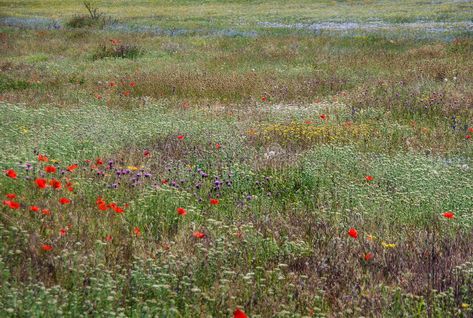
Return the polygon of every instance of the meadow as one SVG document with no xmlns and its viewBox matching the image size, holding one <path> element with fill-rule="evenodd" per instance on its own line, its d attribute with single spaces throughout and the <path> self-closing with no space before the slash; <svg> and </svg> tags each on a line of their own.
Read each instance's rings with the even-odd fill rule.
<svg viewBox="0 0 473 318">
<path fill-rule="evenodd" d="M 95 1 L 96 17 L 79 1 L 0 1 L 0 197 L 0 317 L 473 317 L 473 3 L 466 1 L 303 1 Z"/>
</svg>

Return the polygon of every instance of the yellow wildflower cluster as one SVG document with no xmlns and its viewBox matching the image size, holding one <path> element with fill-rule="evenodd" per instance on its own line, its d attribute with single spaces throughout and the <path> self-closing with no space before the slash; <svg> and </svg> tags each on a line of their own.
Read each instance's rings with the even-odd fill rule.
<svg viewBox="0 0 473 318">
<path fill-rule="evenodd" d="M 322 143 L 345 142 L 356 139 L 372 136 L 376 131 L 370 126 L 366 124 L 357 124 L 349 123 L 333 125 L 329 124 L 311 124 L 296 122 L 289 123 L 280 123 L 267 125 L 262 130 L 261 135 L 266 142 L 277 142 L 281 144 L 309 144 Z"/>
</svg>

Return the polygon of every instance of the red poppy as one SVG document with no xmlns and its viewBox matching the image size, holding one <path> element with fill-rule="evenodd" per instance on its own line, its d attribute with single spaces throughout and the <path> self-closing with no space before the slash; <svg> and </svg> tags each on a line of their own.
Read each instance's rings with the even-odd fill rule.
<svg viewBox="0 0 473 318">
<path fill-rule="evenodd" d="M 16 179 L 17 177 L 17 172 L 16 174 L 15 170 L 11 169 L 7 169 L 9 170 L 6 170 L 6 176 L 11 177 L 9 178 Z"/>
<path fill-rule="evenodd" d="M 99 94 L 97 94 L 95 95 L 96 99 L 101 100 L 102 98 L 103 97 Z"/>
<path fill-rule="evenodd" d="M 304 123 L 308 125 L 312 124 L 312 121 L 308 120 L 307 119 Z"/>
<path fill-rule="evenodd" d="M 49 173 L 55 173 L 57 170 L 55 166 L 46 166 L 45 169 L 46 172 Z"/>
<path fill-rule="evenodd" d="M 198 239 L 201 239 L 205 237 L 205 234 L 199 231 L 197 231 L 193 232 L 192 236 Z"/>
<path fill-rule="evenodd" d="M 109 82 L 109 86 L 112 87 L 116 86 L 116 85 L 114 81 L 110 81 L 112 82 Z"/>
<path fill-rule="evenodd" d="M 119 214 L 124 212 L 124 209 L 120 207 L 115 203 L 111 203 L 110 202 L 109 207 L 112 209 L 117 213 Z M 100 207 L 99 208 L 100 210 Z"/>
<path fill-rule="evenodd" d="M 248 318 L 248 317 L 245 313 L 245 312 L 237 308 L 234 312 L 233 314 L 233 318 Z"/>
<path fill-rule="evenodd" d="M 47 180 L 45 179 L 39 178 L 35 180 L 35 182 L 39 188 L 43 189 L 47 187 Z"/>
<path fill-rule="evenodd" d="M 148 150 L 144 150 L 143 154 L 145 157 L 149 157 L 150 155 L 150 151 Z"/>
<path fill-rule="evenodd" d="M 54 189 L 58 189 L 58 190 L 62 188 L 61 182 L 55 179 L 51 179 L 49 182 L 49 183 Z"/>
<path fill-rule="evenodd" d="M 266 102 L 267 101 L 267 97 L 263 96 L 261 99 L 262 102 Z"/>
<path fill-rule="evenodd" d="M 210 204 L 213 205 L 218 205 L 220 203 L 218 199 L 210 199 Z"/>
<path fill-rule="evenodd" d="M 328 117 L 324 114 L 321 114 L 319 117 L 321 118 L 319 119 L 326 120 L 327 118 Z"/>
<path fill-rule="evenodd" d="M 43 209 L 42 212 L 43 215 L 51 215 L 51 214 L 50 210 L 46 209 Z"/>
<path fill-rule="evenodd" d="M 96 160 L 96 165 L 102 165 L 103 163 L 102 159 L 98 158 Z"/>
<path fill-rule="evenodd" d="M 109 242 L 112 241 L 112 236 L 111 235 L 107 235 L 105 238 L 105 240 Z"/>
<path fill-rule="evenodd" d="M 370 175 L 366 175 L 368 176 L 365 176 L 365 180 L 369 182 L 369 181 L 373 181 L 374 179 L 374 177 Z"/>
<path fill-rule="evenodd" d="M 184 216 L 188 213 L 187 212 L 184 208 L 179 207 L 178 209 L 177 207 L 177 213 L 180 215 Z"/>
<path fill-rule="evenodd" d="M 109 207 L 104 200 L 100 197 L 98 197 L 96 201 L 96 203 L 99 209 L 100 210 L 104 211 L 108 209 Z"/>
<path fill-rule="evenodd" d="M 218 151 L 221 147 L 221 146 L 218 142 L 215 146 L 215 147 Z"/>
<path fill-rule="evenodd" d="M 62 230 L 61 228 L 59 232 L 60 236 L 65 236 L 67 234 L 67 230 L 63 228 Z"/>
<path fill-rule="evenodd" d="M 64 205 L 66 204 L 70 204 L 72 202 L 67 198 L 63 197 L 59 199 L 59 202 Z"/>
<path fill-rule="evenodd" d="M 44 155 L 40 154 L 38 156 L 38 161 L 47 162 L 49 161 L 48 157 Z"/>
<path fill-rule="evenodd" d="M 130 91 L 126 90 L 128 91 L 124 91 L 122 94 L 126 97 L 128 97 L 130 95 Z"/>
<path fill-rule="evenodd" d="M 68 186 L 70 187 L 67 187 L 68 191 L 73 192 L 73 190 L 74 190 L 72 186 Z"/>
<path fill-rule="evenodd" d="M 2 202 L 4 203 L 3 204 L 11 208 L 12 209 L 18 209 L 20 206 L 21 205 L 17 202 L 15 202 L 10 200 L 6 200 Z"/>
<path fill-rule="evenodd" d="M 41 209 L 39 207 L 32 205 L 34 206 L 30 206 L 29 210 L 33 212 L 37 212 Z"/>
<path fill-rule="evenodd" d="M 72 164 L 74 165 L 70 165 L 67 169 L 67 171 L 72 172 L 79 167 L 78 164 Z"/>
<path fill-rule="evenodd" d="M 41 248 L 42 248 L 43 251 L 50 251 L 54 248 L 52 246 L 47 244 L 43 244 Z"/>
<path fill-rule="evenodd" d="M 135 87 L 136 85 L 137 84 L 133 81 L 132 82 L 131 81 L 129 85 L 131 86 L 129 87 Z"/>
<path fill-rule="evenodd" d="M 370 252 L 366 253 L 364 256 L 364 260 L 368 262 L 369 261 L 373 259 L 374 258 L 374 254 Z"/>
<path fill-rule="evenodd" d="M 183 135 L 179 135 L 176 137 L 180 140 L 183 140 L 184 138 L 184 136 Z"/>
<path fill-rule="evenodd" d="M 139 227 L 134 227 L 134 229 L 133 230 L 136 236 L 140 236 L 141 234 L 141 229 L 140 231 Z"/>
<path fill-rule="evenodd" d="M 466 135 L 465 138 L 467 139 L 471 139 L 471 135 Z"/>
<path fill-rule="evenodd" d="M 450 211 L 446 212 L 445 212 L 441 215 L 444 215 L 442 216 L 448 219 L 454 219 L 455 217 L 454 213 Z"/>
<path fill-rule="evenodd" d="M 6 197 L 10 199 L 12 199 L 16 198 L 16 194 L 8 193 L 10 194 L 6 194 Z"/>
<path fill-rule="evenodd" d="M 471 128 L 468 128 L 468 132 L 469 132 L 473 133 L 473 127 L 469 127 Z"/>
<path fill-rule="evenodd" d="M 356 229 L 354 228 L 350 228 L 348 231 L 348 235 L 353 238 L 356 239 L 358 238 L 358 233 Z"/>
<path fill-rule="evenodd" d="M 161 179 L 161 184 L 163 184 L 163 185 L 168 183 L 168 180 L 167 179 L 163 179 L 162 181 Z"/>
</svg>

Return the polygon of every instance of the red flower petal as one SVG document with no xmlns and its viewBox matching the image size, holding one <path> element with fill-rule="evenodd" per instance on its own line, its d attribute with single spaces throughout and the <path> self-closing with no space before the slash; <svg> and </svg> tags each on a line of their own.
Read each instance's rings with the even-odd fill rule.
<svg viewBox="0 0 473 318">
<path fill-rule="evenodd" d="M 358 238 L 358 233 L 356 229 L 354 228 L 350 228 L 348 231 L 348 235 L 353 238 L 356 239 Z"/>
<path fill-rule="evenodd" d="M 248 317 L 245 313 L 245 312 L 239 309 L 236 309 L 233 314 L 233 317 L 236 318 L 248 318 Z"/>
</svg>

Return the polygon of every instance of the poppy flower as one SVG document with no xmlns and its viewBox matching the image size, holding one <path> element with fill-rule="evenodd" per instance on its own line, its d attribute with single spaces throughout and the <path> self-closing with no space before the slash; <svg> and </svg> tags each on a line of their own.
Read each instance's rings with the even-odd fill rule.
<svg viewBox="0 0 473 318">
<path fill-rule="evenodd" d="M 308 125 L 312 124 L 312 121 L 308 120 L 307 119 L 304 123 Z"/>
<path fill-rule="evenodd" d="M 62 229 L 61 228 L 59 232 L 60 236 L 65 236 L 67 233 L 67 229 L 63 229 L 65 228 Z"/>
<path fill-rule="evenodd" d="M 197 231 L 193 232 L 192 236 L 198 239 L 201 239 L 205 237 L 205 234 L 199 231 Z"/>
<path fill-rule="evenodd" d="M 109 82 L 109 86 L 112 87 L 116 86 L 116 83 L 114 81 L 110 81 L 112 82 Z"/>
<path fill-rule="evenodd" d="M 55 173 L 57 170 L 55 166 L 46 166 L 45 168 L 45 172 L 50 173 Z"/>
<path fill-rule="evenodd" d="M 187 212 L 184 208 L 179 207 L 178 209 L 177 207 L 177 213 L 180 215 L 184 216 L 188 213 Z"/>
<path fill-rule="evenodd" d="M 30 206 L 29 210 L 33 212 L 37 212 L 41 209 L 39 207 L 32 205 L 34 206 Z"/>
<path fill-rule="evenodd" d="M 180 140 L 183 140 L 184 138 L 184 136 L 183 135 L 179 135 L 176 137 Z"/>
<path fill-rule="evenodd" d="M 70 204 L 72 202 L 67 198 L 63 197 L 59 199 L 59 202 L 64 205 L 66 204 Z"/>
<path fill-rule="evenodd" d="M 148 150 L 144 150 L 143 154 L 145 157 L 149 157 L 150 155 L 150 151 Z"/>
<path fill-rule="evenodd" d="M 119 214 L 124 212 L 124 209 L 120 207 L 115 203 L 110 203 L 109 206 L 109 208 L 113 209 L 115 212 Z"/>
<path fill-rule="evenodd" d="M 140 231 L 139 227 L 134 227 L 134 229 L 133 230 L 136 236 L 140 236 L 141 234 L 141 229 Z"/>
<path fill-rule="evenodd" d="M 111 235 L 107 235 L 105 238 L 105 240 L 109 242 L 112 241 L 112 236 Z"/>
<path fill-rule="evenodd" d="M 6 176 L 11 177 L 9 178 L 16 179 L 17 177 L 17 172 L 16 174 L 15 170 L 11 169 L 7 169 L 9 170 L 6 170 Z"/>
<path fill-rule="evenodd" d="M 467 139 L 471 139 L 471 135 L 466 135 L 465 138 Z"/>
<path fill-rule="evenodd" d="M 370 252 L 369 252 L 365 254 L 363 258 L 364 258 L 364 260 L 368 262 L 369 261 L 373 259 L 374 258 L 374 254 Z"/>
<path fill-rule="evenodd" d="M 126 97 L 128 97 L 130 95 L 130 91 L 126 90 L 128 91 L 124 91 L 122 94 Z"/>
<path fill-rule="evenodd" d="M 97 94 L 95 95 L 96 99 L 101 100 L 102 98 L 103 97 L 99 94 Z"/>
<path fill-rule="evenodd" d="M 234 312 L 233 314 L 233 318 L 248 318 L 248 317 L 245 313 L 245 312 L 237 308 Z"/>
<path fill-rule="evenodd" d="M 468 132 L 469 132 L 473 133 L 473 127 L 469 127 L 471 128 L 468 128 Z"/>
<path fill-rule="evenodd" d="M 350 228 L 348 231 L 348 235 L 353 238 L 356 239 L 358 238 L 358 233 L 356 229 L 354 228 Z"/>
<path fill-rule="evenodd" d="M 218 151 L 221 147 L 221 146 L 218 142 L 215 146 L 215 147 Z"/>
<path fill-rule="evenodd" d="M 46 209 L 43 209 L 42 212 L 43 215 L 51 215 L 51 214 L 50 210 Z"/>
<path fill-rule="evenodd" d="M 55 179 L 51 179 L 49 182 L 49 183 L 53 188 L 58 190 L 62 188 L 61 182 Z"/>
<path fill-rule="evenodd" d="M 45 179 L 39 178 L 35 180 L 35 182 L 40 189 L 43 189 L 47 187 L 47 180 Z"/>
<path fill-rule="evenodd" d="M 369 182 L 374 180 L 374 177 L 370 175 L 366 175 L 368 176 L 365 176 L 365 180 Z"/>
<path fill-rule="evenodd" d="M 78 164 L 75 164 L 68 166 L 67 171 L 72 172 L 79 167 Z"/>
<path fill-rule="evenodd" d="M 213 205 L 218 205 L 220 203 L 218 199 L 210 199 L 210 204 Z"/>
<path fill-rule="evenodd" d="M 446 212 L 445 212 L 441 215 L 444 215 L 442 216 L 448 219 L 454 219 L 455 217 L 454 213 L 450 211 Z"/>
<path fill-rule="evenodd" d="M 48 162 L 49 160 L 47 156 L 40 154 L 38 156 L 38 161 L 44 162 Z"/>
<path fill-rule="evenodd" d="M 261 99 L 262 102 L 266 102 L 267 101 L 267 97 L 263 96 Z"/>
<path fill-rule="evenodd" d="M 322 114 L 318 117 L 322 120 L 326 120 L 327 118 L 328 117 L 324 114 Z"/>
<path fill-rule="evenodd" d="M 96 201 L 96 202 L 98 209 L 104 211 L 108 209 L 109 207 L 104 200 L 100 197 L 98 197 Z"/>
<path fill-rule="evenodd" d="M 131 86 L 129 87 L 135 87 L 136 85 L 137 84 L 133 81 L 132 82 L 131 81 L 129 85 Z"/>
<path fill-rule="evenodd" d="M 12 199 L 16 198 L 16 194 L 8 193 L 10 194 L 6 194 L 6 196 L 8 199 Z"/>
<path fill-rule="evenodd" d="M 162 181 L 161 179 L 161 184 L 165 185 L 166 183 L 167 185 L 168 181 L 167 179 L 163 179 Z"/>
<path fill-rule="evenodd" d="M 18 209 L 20 206 L 21 205 L 17 202 L 15 202 L 10 200 L 6 200 L 2 202 L 4 203 L 3 204 L 11 208 L 12 209 Z"/>
<path fill-rule="evenodd" d="M 97 158 L 96 161 L 96 165 L 103 165 L 103 160 L 99 158 Z"/>
<path fill-rule="evenodd" d="M 54 248 L 52 246 L 47 244 L 43 244 L 41 248 L 42 248 L 43 251 L 50 251 Z"/>
</svg>

